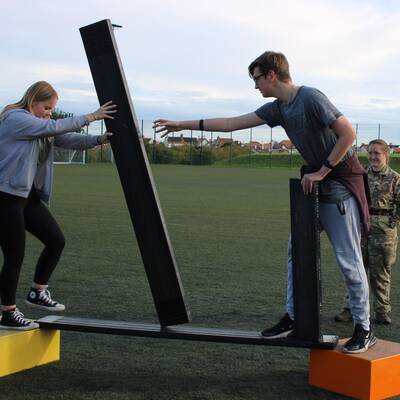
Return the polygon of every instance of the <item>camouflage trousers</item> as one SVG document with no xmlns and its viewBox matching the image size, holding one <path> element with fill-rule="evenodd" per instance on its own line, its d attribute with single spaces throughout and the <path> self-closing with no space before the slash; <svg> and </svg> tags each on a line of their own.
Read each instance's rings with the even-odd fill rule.
<svg viewBox="0 0 400 400">
<path fill-rule="evenodd" d="M 397 228 L 392 228 L 389 224 L 389 218 L 386 216 L 381 216 L 371 215 L 371 229 L 366 242 L 362 243 L 362 248 L 365 268 L 369 277 L 370 289 L 373 296 L 373 310 L 378 314 L 388 314 L 391 312 L 390 297 L 391 273 L 391 269 L 396 260 L 397 247 L 398 239 Z"/>
</svg>

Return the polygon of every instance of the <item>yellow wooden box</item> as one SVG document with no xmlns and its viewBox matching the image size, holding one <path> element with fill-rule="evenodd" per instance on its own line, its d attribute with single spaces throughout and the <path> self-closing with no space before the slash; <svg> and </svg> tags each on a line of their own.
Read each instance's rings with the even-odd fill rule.
<svg viewBox="0 0 400 400">
<path fill-rule="evenodd" d="M 1 377 L 38 366 L 59 360 L 60 356 L 60 331 L 56 330 L 51 330 L 36 329 L 28 331 L 0 330 L 0 377 Z"/>
</svg>

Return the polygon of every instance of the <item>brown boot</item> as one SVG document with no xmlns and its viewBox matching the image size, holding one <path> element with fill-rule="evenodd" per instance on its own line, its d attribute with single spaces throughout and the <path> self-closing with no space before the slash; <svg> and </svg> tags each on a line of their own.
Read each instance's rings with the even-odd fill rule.
<svg viewBox="0 0 400 400">
<path fill-rule="evenodd" d="M 375 318 L 375 323 L 381 325 L 390 325 L 391 323 L 391 318 L 388 314 L 382 313 L 376 313 Z"/>
<path fill-rule="evenodd" d="M 350 309 L 345 307 L 340 313 L 334 316 L 334 320 L 338 322 L 350 322 L 353 320 L 352 317 L 350 310 Z"/>
</svg>

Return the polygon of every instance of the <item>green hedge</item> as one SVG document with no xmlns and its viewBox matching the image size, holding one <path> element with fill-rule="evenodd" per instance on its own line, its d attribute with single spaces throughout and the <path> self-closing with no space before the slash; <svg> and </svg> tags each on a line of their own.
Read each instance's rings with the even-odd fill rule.
<svg viewBox="0 0 400 400">
<path fill-rule="evenodd" d="M 218 160 L 231 157 L 234 158 L 244 153 L 248 153 L 248 149 L 234 145 L 221 148 L 183 145 L 169 148 L 161 143 L 156 145 L 150 144 L 145 145 L 148 157 L 151 163 L 160 164 L 178 164 L 201 165 L 208 165 L 213 163 Z"/>
<path fill-rule="evenodd" d="M 300 168 L 305 162 L 299 153 L 283 153 L 261 154 L 256 153 L 251 155 L 247 154 L 232 158 L 231 160 L 227 159 L 216 162 L 215 165 L 224 166 L 258 167 L 273 167 L 296 168 Z M 396 155 L 392 155 L 390 159 L 390 167 L 399 172 L 400 172 L 400 156 Z M 368 165 L 367 155 L 362 153 L 358 155 L 360 161 L 364 166 Z"/>
<path fill-rule="evenodd" d="M 305 162 L 299 153 L 249 153 L 249 149 L 235 145 L 220 148 L 205 146 L 206 147 L 192 146 L 179 146 L 168 148 L 162 143 L 154 145 L 147 143 L 145 146 L 149 161 L 155 164 L 176 164 L 199 165 L 233 166 L 244 167 L 269 167 L 300 168 Z M 110 162 L 111 160 L 109 145 L 102 145 L 88 151 L 87 158 L 87 162 Z M 390 166 L 400 173 L 400 155 L 391 155 Z M 357 155 L 364 166 L 368 165 L 367 155 L 364 153 Z"/>
<path fill-rule="evenodd" d="M 227 159 L 219 161 L 216 165 L 223 166 L 231 166 L 254 167 L 292 167 L 299 168 L 305 163 L 303 159 L 300 154 L 296 153 L 254 153 L 250 154 L 248 153 L 231 159 Z"/>
</svg>

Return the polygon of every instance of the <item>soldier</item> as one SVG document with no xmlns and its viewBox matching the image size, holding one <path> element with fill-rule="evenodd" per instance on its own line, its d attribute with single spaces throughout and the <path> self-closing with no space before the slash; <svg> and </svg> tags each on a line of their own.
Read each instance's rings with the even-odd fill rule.
<svg viewBox="0 0 400 400">
<path fill-rule="evenodd" d="M 396 260 L 396 253 L 398 240 L 397 227 L 400 221 L 400 175 L 389 167 L 389 147 L 386 142 L 379 138 L 370 142 L 368 148 L 368 158 L 370 165 L 367 170 L 371 197 L 370 218 L 371 227 L 366 243 L 363 243 L 364 264 L 368 272 L 370 285 L 374 300 L 373 305 L 375 313 L 375 323 L 387 325 L 391 323 L 390 287 L 391 269 Z M 334 317 L 337 322 L 351 321 L 352 317 L 349 308 L 345 307 L 343 311 Z"/>
</svg>

